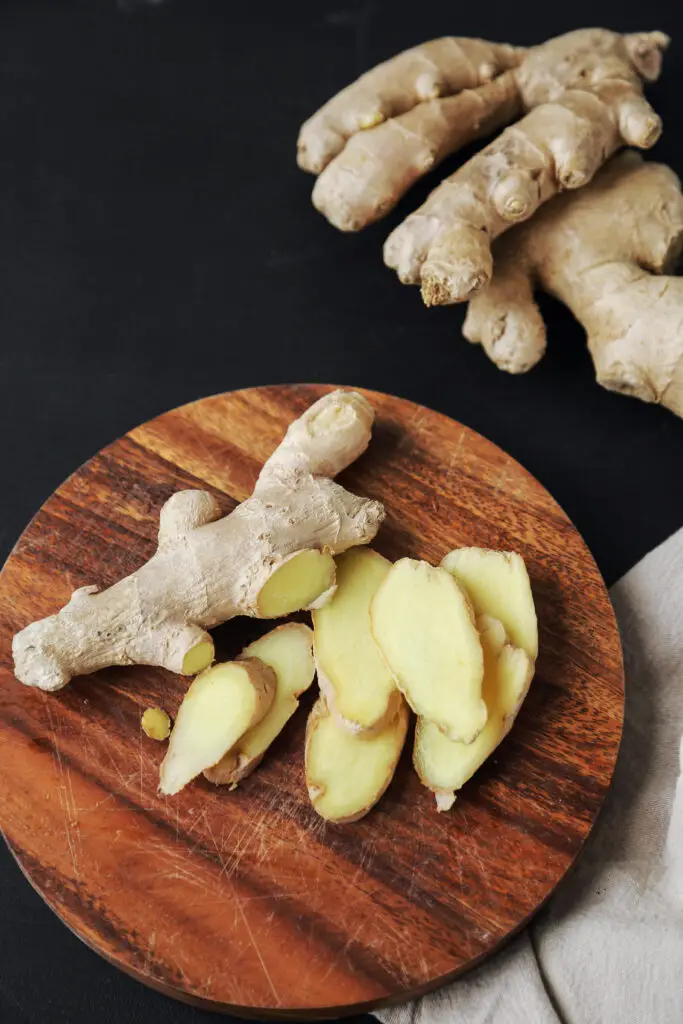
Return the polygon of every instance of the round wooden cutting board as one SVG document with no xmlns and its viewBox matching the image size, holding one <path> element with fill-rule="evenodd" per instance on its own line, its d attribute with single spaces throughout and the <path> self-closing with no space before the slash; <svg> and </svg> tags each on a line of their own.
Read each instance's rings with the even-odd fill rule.
<svg viewBox="0 0 683 1024">
<path fill-rule="evenodd" d="M 465 786 L 452 811 L 441 815 L 411 769 L 409 742 L 389 792 L 359 823 L 336 827 L 319 820 L 309 804 L 303 776 L 303 738 L 311 691 L 258 770 L 232 793 L 199 780 L 172 799 L 157 795 L 158 770 L 165 748 L 142 735 L 139 718 L 146 707 L 159 704 L 174 715 L 188 681 L 153 668 L 112 669 L 75 680 L 58 694 L 49 695 L 21 686 L 12 676 L 11 635 L 33 620 L 55 612 L 84 584 L 108 587 L 154 553 L 159 508 L 174 490 L 195 487 L 212 490 L 227 512 L 250 494 L 261 465 L 280 440 L 288 424 L 329 388 L 317 386 L 266 387 L 212 397 L 167 413 L 118 440 L 81 468 L 47 501 L 20 539 L 0 577 L 0 824 L 10 847 L 29 880 L 65 923 L 93 949 L 143 982 L 180 999 L 238 1015 L 331 1017 L 406 1000 L 439 986 L 491 954 L 540 907 L 572 864 L 587 837 L 610 784 L 622 728 L 623 678 L 620 646 L 612 608 L 597 567 L 574 526 L 541 485 L 497 447 L 457 422 L 404 400 L 366 391 L 378 415 L 370 449 L 341 479 L 350 490 L 384 501 L 388 514 L 375 546 L 390 559 L 409 554 L 436 563 L 454 546 L 472 545 L 520 551 L 529 569 L 540 621 L 540 653 L 535 680 L 511 734 L 486 766 Z M 270 624 L 239 618 L 216 631 L 219 657 L 232 657 Z"/>
</svg>

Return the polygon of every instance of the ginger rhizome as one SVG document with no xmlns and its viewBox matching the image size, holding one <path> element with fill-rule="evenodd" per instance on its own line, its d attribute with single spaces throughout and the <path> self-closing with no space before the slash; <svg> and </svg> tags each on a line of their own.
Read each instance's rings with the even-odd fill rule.
<svg viewBox="0 0 683 1024">
<path fill-rule="evenodd" d="M 563 301 L 585 329 L 598 382 L 606 388 L 663 405 L 683 417 L 683 279 L 670 275 L 683 246 L 683 196 L 678 178 L 667 166 L 644 162 L 637 153 L 617 155 L 583 191 L 557 197 L 524 226 L 497 242 L 495 270 L 491 284 L 470 302 L 463 332 L 470 341 L 480 343 L 499 368 L 515 373 L 527 371 L 541 359 L 546 347 L 546 329 L 532 293 L 537 286 Z"/>
<path fill-rule="evenodd" d="M 75 676 L 112 665 L 149 664 L 187 675 L 199 672 L 213 661 L 214 645 L 207 630 L 238 615 L 273 617 L 318 604 L 334 592 L 334 555 L 373 539 L 385 515 L 380 503 L 353 495 L 332 480 L 368 447 L 374 415 L 368 401 L 357 393 L 338 391 L 324 396 L 290 426 L 283 441 L 263 467 L 251 497 L 222 519 L 217 501 L 205 491 L 182 491 L 172 496 L 161 510 L 158 551 L 135 573 L 99 594 L 94 586 L 80 588 L 60 612 L 26 627 L 13 638 L 15 676 L 25 684 L 54 692 Z"/>
<path fill-rule="evenodd" d="M 542 204 L 564 189 L 576 189 L 586 184 L 609 156 L 625 143 L 649 149 L 661 133 L 661 121 L 642 96 L 642 81 L 658 77 L 662 50 L 669 40 L 661 32 L 628 37 L 603 30 L 581 30 L 551 41 L 530 52 L 515 73 L 523 108 L 530 112 L 439 184 L 423 205 L 393 231 L 384 245 L 384 259 L 404 283 L 419 284 L 426 305 L 449 304 L 467 300 L 490 281 L 493 270 L 491 242 L 513 225 L 528 219 Z"/>
</svg>

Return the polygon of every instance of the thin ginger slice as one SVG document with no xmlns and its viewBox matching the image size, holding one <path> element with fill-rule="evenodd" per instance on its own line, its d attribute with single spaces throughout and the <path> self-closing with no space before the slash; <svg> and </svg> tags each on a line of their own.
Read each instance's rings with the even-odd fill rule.
<svg viewBox="0 0 683 1024">
<path fill-rule="evenodd" d="M 371 607 L 371 625 L 373 634 L 400 689 L 415 712 L 433 722 L 450 738 L 469 743 L 480 733 L 486 722 L 487 710 L 481 695 L 484 669 L 482 648 L 471 607 L 465 593 L 450 574 L 425 562 L 406 558 L 396 562 L 378 589 Z"/>
<path fill-rule="evenodd" d="M 405 702 L 401 699 L 395 717 L 379 731 L 354 733 L 343 727 L 330 712 L 322 696 L 314 706 L 309 717 L 306 736 L 306 781 L 310 798 L 316 812 L 326 820 L 338 823 L 351 823 L 363 817 L 379 800 L 386 790 L 393 777 L 406 737 L 409 715 Z"/>
<path fill-rule="evenodd" d="M 169 742 L 169 746 L 160 771 L 160 792 L 165 795 L 174 795 L 204 770 L 216 764 L 248 730 L 262 719 L 272 703 L 276 688 L 276 680 L 274 671 L 258 659 L 250 658 L 243 661 L 219 664 L 207 669 L 192 682 L 179 709 Z"/>
<path fill-rule="evenodd" d="M 391 568 L 391 562 L 369 547 L 349 550 L 337 558 L 337 589 L 332 599 L 321 609 L 313 612 L 315 654 L 319 683 L 330 710 L 341 724 L 353 732 L 380 728 L 395 715 L 400 698 L 393 676 L 378 648 L 370 628 L 370 605 L 380 585 Z"/>
<path fill-rule="evenodd" d="M 523 558 L 516 553 L 470 547 L 452 550 L 441 562 L 441 566 L 453 575 L 469 596 L 477 616 L 490 615 L 500 622 L 513 645 L 522 649 L 535 661 L 538 651 L 538 630 L 536 613 L 528 574 Z"/>
<path fill-rule="evenodd" d="M 277 683 L 273 702 L 261 721 L 241 737 L 233 748 L 226 753 L 218 763 L 204 771 L 205 778 L 218 785 L 236 785 L 257 767 L 269 747 L 298 708 L 300 695 L 310 687 L 315 675 L 313 652 L 313 633 L 309 627 L 300 623 L 287 623 L 269 632 L 245 648 L 239 658 L 257 658 L 274 671 Z"/>
<path fill-rule="evenodd" d="M 472 743 L 467 744 L 451 741 L 435 724 L 419 717 L 416 727 L 413 755 L 414 765 L 421 782 L 435 793 L 437 809 L 443 811 L 450 809 L 455 800 L 455 794 L 474 774 L 500 743 L 510 729 L 528 690 L 534 669 L 534 662 L 525 651 L 508 643 L 504 628 L 496 618 L 484 615 L 478 621 L 484 656 L 484 672 L 483 697 L 488 709 L 488 717 L 485 727 Z"/>
</svg>

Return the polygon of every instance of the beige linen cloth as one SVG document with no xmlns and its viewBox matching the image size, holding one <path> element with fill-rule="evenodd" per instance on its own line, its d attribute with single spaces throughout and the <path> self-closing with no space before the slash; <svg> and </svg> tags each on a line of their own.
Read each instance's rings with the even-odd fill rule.
<svg viewBox="0 0 683 1024">
<path fill-rule="evenodd" d="M 450 986 L 413 1003 L 377 1013 L 385 1024 L 683 1024 L 683 712 L 683 529 L 640 561 L 611 591 L 621 632 L 626 663 L 626 708 L 624 734 L 611 793 L 574 872 L 534 923 L 498 955 Z"/>
</svg>

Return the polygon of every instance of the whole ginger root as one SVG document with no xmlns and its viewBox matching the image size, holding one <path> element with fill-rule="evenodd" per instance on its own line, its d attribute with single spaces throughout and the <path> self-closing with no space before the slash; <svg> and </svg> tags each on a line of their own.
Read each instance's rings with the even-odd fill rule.
<svg viewBox="0 0 683 1024">
<path fill-rule="evenodd" d="M 355 392 L 336 391 L 321 398 L 290 426 L 282 442 L 263 467 L 252 496 L 224 518 L 213 496 L 199 489 L 175 493 L 161 509 L 158 550 L 150 560 L 131 575 L 99 594 L 93 585 L 78 589 L 61 612 L 27 626 L 13 638 L 15 674 L 21 682 L 50 692 L 62 688 L 74 676 L 114 665 L 148 664 L 189 675 L 201 671 L 213 661 L 214 647 L 207 630 L 240 614 L 269 619 L 318 603 L 334 591 L 334 554 L 373 540 L 385 514 L 380 503 L 353 495 L 331 479 L 361 455 L 369 443 L 374 415 L 367 400 Z"/>
<path fill-rule="evenodd" d="M 616 156 L 585 189 L 557 197 L 531 220 L 497 242 L 494 277 L 488 287 L 470 301 L 464 332 L 469 341 L 480 343 L 497 366 L 512 373 L 526 372 L 540 360 L 546 348 L 546 331 L 532 292 L 537 286 L 563 301 L 585 329 L 599 384 L 609 389 L 661 404 L 683 417 L 683 278 L 669 276 L 683 247 L 683 197 L 680 183 L 673 171 L 664 165 L 646 162 L 633 151 Z"/>
<path fill-rule="evenodd" d="M 356 231 L 387 213 L 418 178 L 463 146 L 523 116 L 434 190 L 425 203 L 393 231 L 385 244 L 384 259 L 404 283 L 419 284 L 426 305 L 466 301 L 490 280 L 492 270 L 491 241 L 513 225 L 530 217 L 540 205 L 561 190 L 581 187 L 623 143 L 649 149 L 661 133 L 661 121 L 643 97 L 643 83 L 657 79 L 669 37 L 660 32 L 621 34 L 602 29 L 582 29 L 527 50 L 478 40 L 440 39 L 408 51 L 373 69 L 331 100 L 302 127 L 299 140 L 299 165 L 320 175 L 313 190 L 313 203 L 336 228 Z"/>
</svg>

